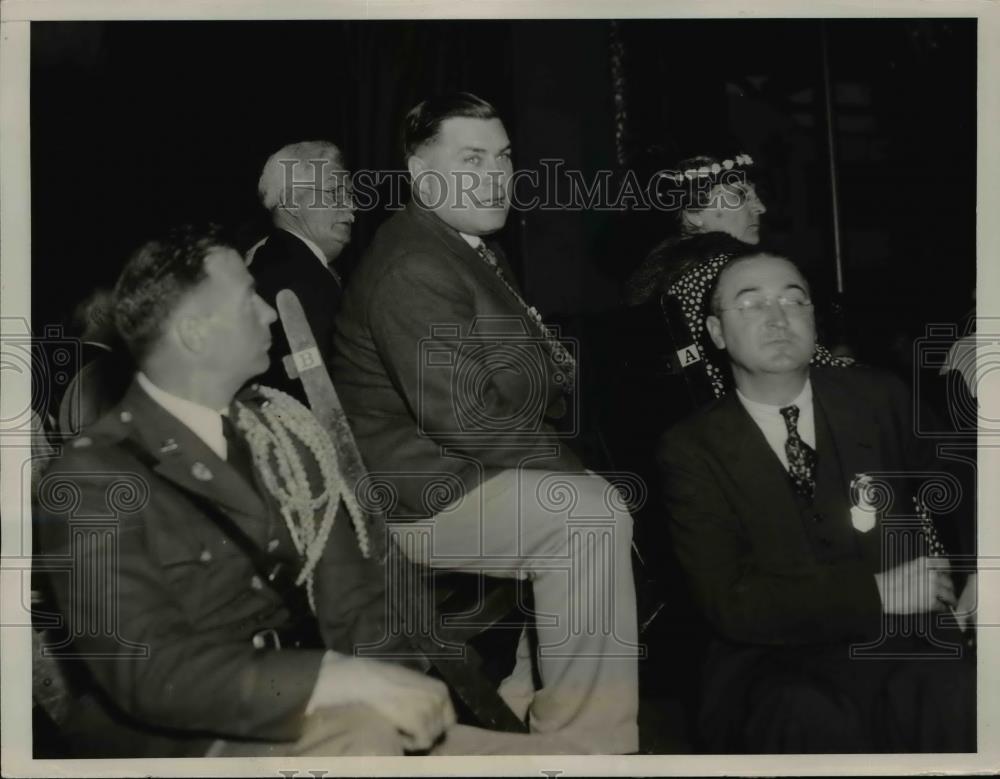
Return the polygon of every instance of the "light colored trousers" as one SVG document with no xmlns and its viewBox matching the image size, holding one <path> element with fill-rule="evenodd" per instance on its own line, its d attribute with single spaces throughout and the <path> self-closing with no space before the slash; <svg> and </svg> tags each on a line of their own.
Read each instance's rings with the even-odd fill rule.
<svg viewBox="0 0 1000 779">
<path fill-rule="evenodd" d="M 296 742 L 273 742 L 218 740 L 213 743 L 205 757 L 308 757 L 331 756 L 343 757 L 400 756 L 406 754 L 403 739 L 392 723 L 374 709 L 363 704 L 352 704 L 319 709 L 309 715 L 304 724 L 302 736 Z M 573 751 L 557 739 L 540 735 L 497 732 L 463 725 L 452 725 L 429 753 L 434 756 L 567 754 Z"/>
<path fill-rule="evenodd" d="M 406 555 L 413 561 L 437 569 L 486 573 L 491 576 L 528 578 L 532 583 L 541 690 L 535 692 L 531 683 L 531 654 L 523 635 L 515 668 L 499 691 L 517 713 L 529 712 L 530 731 L 562 745 L 561 752 L 620 754 L 638 751 L 638 645 L 635 589 L 631 560 L 632 519 L 617 490 L 597 474 L 513 469 L 492 477 L 427 522 L 394 523 L 391 530 Z"/>
</svg>

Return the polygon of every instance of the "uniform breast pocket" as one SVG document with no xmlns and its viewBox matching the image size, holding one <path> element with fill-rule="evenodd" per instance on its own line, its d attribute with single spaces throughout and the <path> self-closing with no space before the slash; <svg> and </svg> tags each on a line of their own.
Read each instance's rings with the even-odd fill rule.
<svg viewBox="0 0 1000 779">
<path fill-rule="evenodd" d="M 226 536 L 207 533 L 183 538 L 159 539 L 158 554 L 167 584 L 172 594 L 192 621 L 197 622 L 199 617 L 223 610 L 236 594 L 246 590 L 253 576 L 252 566 L 244 554 Z"/>
</svg>

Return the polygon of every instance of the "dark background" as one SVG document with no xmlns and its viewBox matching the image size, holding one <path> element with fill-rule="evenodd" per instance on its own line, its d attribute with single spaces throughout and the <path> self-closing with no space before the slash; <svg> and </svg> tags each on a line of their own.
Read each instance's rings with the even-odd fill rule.
<svg viewBox="0 0 1000 779">
<path fill-rule="evenodd" d="M 342 146 L 353 169 L 400 169 L 398 130 L 404 111 L 432 92 L 465 88 L 493 101 L 501 111 L 514 143 L 516 168 L 532 168 L 543 158 L 560 158 L 589 175 L 602 168 L 621 175 L 650 143 L 681 154 L 707 150 L 754 155 L 767 206 L 765 233 L 785 241 L 811 272 L 821 300 L 833 299 L 834 249 L 822 51 L 824 33 L 828 44 L 845 280 L 844 333 L 861 358 L 904 370 L 913 340 L 929 322 L 958 322 L 972 307 L 975 282 L 976 23 L 974 19 L 868 20 L 389 21 L 33 23 L 31 84 L 33 317 L 36 333 L 47 323 L 67 323 L 72 307 L 98 285 L 111 285 L 129 252 L 161 226 L 184 219 L 209 218 L 234 224 L 249 246 L 265 224 L 255 193 L 260 168 L 269 154 L 288 141 L 323 136 Z M 503 237 L 531 301 L 549 315 L 576 317 L 616 307 L 620 283 L 656 239 L 659 226 L 647 213 L 537 211 L 513 214 Z M 338 263 L 349 272 L 385 214 L 359 213 L 352 245 Z"/>
<path fill-rule="evenodd" d="M 470 90 L 497 104 L 513 141 L 516 169 L 536 169 L 543 159 L 559 159 L 588 178 L 609 169 L 618 183 L 629 169 L 642 170 L 647 147 L 656 144 L 668 155 L 749 152 L 757 162 L 753 174 L 768 208 L 763 234 L 784 244 L 810 273 L 828 344 L 846 341 L 860 358 L 910 377 L 914 342 L 933 323 L 959 323 L 972 309 L 975 286 L 976 154 L 976 20 L 862 20 L 394 21 L 33 23 L 31 40 L 32 290 L 33 328 L 69 322 L 73 307 L 99 286 L 111 286 L 130 251 L 162 227 L 186 219 L 212 219 L 236 226 L 247 248 L 267 227 L 255 193 L 260 170 L 268 156 L 287 142 L 326 137 L 342 147 L 352 170 L 401 169 L 398 128 L 407 109 L 432 92 Z M 629 352 L 606 324 L 615 319 L 621 283 L 668 230 L 668 216 L 633 212 L 538 210 L 512 213 L 502 237 L 530 301 L 586 341 L 611 341 L 610 352 Z M 643 621 L 668 599 L 670 606 L 643 636 L 651 657 L 643 666 L 640 726 L 647 752 L 688 752 L 683 711 L 693 711 L 703 644 L 677 566 L 668 562 L 655 486 L 636 532 L 647 559 L 636 569 Z M 660 432 L 652 406 L 669 406 L 653 385 L 637 396 L 630 385 L 616 409 L 635 410 L 633 424 L 587 426 L 632 441 L 632 459 L 616 459 L 616 467 L 647 475 L 650 444 Z M 835 295 L 833 204 L 825 104 L 830 89 L 845 288 L 843 299 Z M 352 244 L 337 263 L 349 274 L 386 213 L 359 212 Z M 590 383 L 616 385 L 610 376 L 595 376 Z"/>
</svg>

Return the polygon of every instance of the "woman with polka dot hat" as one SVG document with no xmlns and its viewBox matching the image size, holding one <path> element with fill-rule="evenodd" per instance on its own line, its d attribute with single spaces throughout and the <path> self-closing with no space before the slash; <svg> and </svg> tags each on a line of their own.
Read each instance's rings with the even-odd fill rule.
<svg viewBox="0 0 1000 779">
<path fill-rule="evenodd" d="M 733 251 L 745 244 L 757 244 L 760 240 L 761 217 L 767 210 L 757 193 L 752 177 L 754 162 L 749 154 L 740 153 L 727 156 L 698 155 L 684 159 L 669 167 L 654 172 L 649 180 L 647 192 L 654 213 L 664 213 L 674 228 L 671 235 L 654 248 L 625 284 L 625 301 L 627 305 L 638 305 L 656 297 L 689 268 L 728 248 Z"/>
</svg>

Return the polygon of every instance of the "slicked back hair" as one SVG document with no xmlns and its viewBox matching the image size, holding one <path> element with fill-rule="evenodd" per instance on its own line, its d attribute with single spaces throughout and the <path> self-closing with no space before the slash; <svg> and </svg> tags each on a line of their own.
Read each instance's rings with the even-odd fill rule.
<svg viewBox="0 0 1000 779">
<path fill-rule="evenodd" d="M 461 117 L 484 119 L 498 118 L 499 114 L 494 106 L 476 95 L 466 92 L 458 92 L 427 99 L 418 104 L 407 113 L 404 123 L 403 140 L 404 163 L 422 147 L 436 139 L 443 122 L 450 118 Z"/>
<path fill-rule="evenodd" d="M 206 278 L 205 259 L 214 249 L 234 247 L 223 228 L 215 224 L 197 225 L 185 224 L 171 229 L 140 247 L 127 261 L 114 288 L 112 303 L 115 326 L 135 361 L 139 362 L 162 335 L 165 323 L 182 298 Z"/>
</svg>

